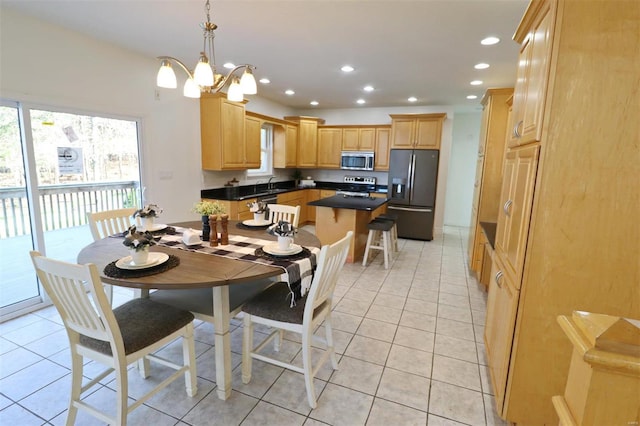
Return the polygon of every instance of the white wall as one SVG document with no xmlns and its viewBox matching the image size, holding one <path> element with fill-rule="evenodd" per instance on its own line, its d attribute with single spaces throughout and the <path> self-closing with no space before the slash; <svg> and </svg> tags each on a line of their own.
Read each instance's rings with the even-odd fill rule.
<svg viewBox="0 0 640 426">
<path fill-rule="evenodd" d="M 474 186 L 481 117 L 481 112 L 473 113 L 457 113 L 453 125 L 453 140 L 449 165 L 448 182 L 445 200 L 444 224 L 448 225 L 469 227 Z"/>
<path fill-rule="evenodd" d="M 141 160 L 146 201 L 156 203 L 164 207 L 163 220 L 169 222 L 194 219 L 189 207 L 198 200 L 201 189 L 221 186 L 234 177 L 245 183 L 251 183 L 242 171 L 228 172 L 207 172 L 201 170 L 199 115 L 199 101 L 182 97 L 181 90 L 155 89 L 155 77 L 158 65 L 156 60 L 20 14 L 3 7 L 0 11 L 0 37 L 2 41 L 0 52 L 0 96 L 17 101 L 37 103 L 39 107 L 68 108 L 72 110 L 141 120 Z M 311 115 L 324 118 L 327 124 L 389 124 L 391 113 L 417 113 L 446 112 L 448 117 L 444 124 L 435 227 L 440 228 L 444 222 L 445 208 L 450 201 L 445 195 L 449 191 L 459 193 L 468 189 L 457 187 L 459 180 L 449 180 L 449 158 L 452 151 L 454 114 L 450 107 L 364 108 L 333 110 L 312 110 L 296 111 L 256 96 L 249 99 L 246 110 L 280 118 L 287 115 Z M 307 170 L 302 173 L 312 175 L 315 179 L 339 181 L 345 173 L 335 171 Z M 288 179 L 289 171 L 280 169 L 276 174 L 279 180 Z M 381 183 L 386 182 L 386 173 L 373 173 Z"/>
</svg>

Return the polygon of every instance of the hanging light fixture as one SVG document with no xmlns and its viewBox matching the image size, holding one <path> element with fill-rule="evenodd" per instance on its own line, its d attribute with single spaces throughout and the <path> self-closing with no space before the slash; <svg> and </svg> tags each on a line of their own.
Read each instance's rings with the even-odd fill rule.
<svg viewBox="0 0 640 426">
<path fill-rule="evenodd" d="M 257 86 L 252 71 L 256 67 L 249 64 L 239 65 L 230 70 L 226 76 L 216 73 L 214 42 L 216 25 L 210 21 L 210 0 L 206 0 L 205 7 L 207 22 L 199 24 L 203 31 L 204 44 L 197 64 L 193 73 L 178 59 L 168 56 L 158 56 L 161 63 L 157 76 L 157 86 L 165 88 L 177 88 L 176 76 L 172 66 L 173 61 L 188 74 L 183 90 L 184 97 L 199 98 L 201 92 L 219 92 L 229 81 L 231 83 L 227 92 L 227 99 L 236 102 L 242 102 L 244 94 L 251 95 L 257 93 Z M 245 70 L 240 79 L 233 74 L 240 70 Z"/>
</svg>

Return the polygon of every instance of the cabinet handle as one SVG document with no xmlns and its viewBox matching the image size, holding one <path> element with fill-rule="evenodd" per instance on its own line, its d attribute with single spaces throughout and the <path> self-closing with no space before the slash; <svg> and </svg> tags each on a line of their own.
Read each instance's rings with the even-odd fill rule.
<svg viewBox="0 0 640 426">
<path fill-rule="evenodd" d="M 520 120 L 514 127 L 513 131 L 513 135 L 514 137 L 519 139 L 522 136 L 519 130 L 520 126 L 523 124 L 523 120 Z"/>
<path fill-rule="evenodd" d="M 506 201 L 503 207 L 503 210 L 506 216 L 509 216 L 509 209 L 513 202 L 510 198 L 509 200 Z"/>
<path fill-rule="evenodd" d="M 498 287 L 501 288 L 502 288 L 502 286 L 500 281 L 503 275 L 503 273 L 502 271 L 498 271 L 495 276 L 495 280 Z"/>
</svg>

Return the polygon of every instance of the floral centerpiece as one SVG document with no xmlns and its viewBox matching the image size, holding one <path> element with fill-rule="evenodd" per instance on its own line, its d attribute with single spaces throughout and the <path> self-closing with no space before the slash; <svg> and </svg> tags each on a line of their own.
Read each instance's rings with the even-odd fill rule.
<svg viewBox="0 0 640 426">
<path fill-rule="evenodd" d="M 284 220 L 280 220 L 275 224 L 271 226 L 267 229 L 267 234 L 274 235 L 278 237 L 278 245 L 279 249 L 284 250 L 288 250 L 293 240 L 293 237 L 296 231 L 295 227 L 290 223 Z"/>
<path fill-rule="evenodd" d="M 131 257 L 134 264 L 143 264 L 147 261 L 149 253 L 149 247 L 156 244 L 153 235 L 147 231 L 139 232 L 134 224 L 128 230 L 122 244 L 129 248 Z"/>
<path fill-rule="evenodd" d="M 149 204 L 140 209 L 135 211 L 132 216 L 135 218 L 140 218 L 141 225 L 145 230 L 149 231 L 153 230 L 154 224 L 154 219 L 160 215 L 163 211 L 158 205 L 154 204 Z"/>
<path fill-rule="evenodd" d="M 201 215 L 202 223 L 202 235 L 201 237 L 203 241 L 209 241 L 210 234 L 211 230 L 209 222 L 209 216 L 214 215 L 221 215 L 226 214 L 226 210 L 224 206 L 220 203 L 216 201 L 211 201 L 203 200 L 199 202 L 194 204 L 192 211 Z"/>
<path fill-rule="evenodd" d="M 268 204 L 263 201 L 256 201 L 247 203 L 247 207 L 249 207 L 249 211 L 254 214 L 254 220 L 257 222 L 263 222 L 266 220 L 265 215 L 266 209 L 267 211 Z"/>
</svg>

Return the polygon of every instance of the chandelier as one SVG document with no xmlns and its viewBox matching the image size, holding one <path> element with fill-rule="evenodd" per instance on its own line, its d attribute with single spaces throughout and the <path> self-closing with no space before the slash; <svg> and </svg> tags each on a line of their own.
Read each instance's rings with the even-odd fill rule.
<svg viewBox="0 0 640 426">
<path fill-rule="evenodd" d="M 177 88 L 176 76 L 173 70 L 171 62 L 175 63 L 187 73 L 188 77 L 184 85 L 183 91 L 184 97 L 200 98 L 201 92 L 218 92 L 230 81 L 226 99 L 236 102 L 242 102 L 244 94 L 257 94 L 256 82 L 252 72 L 255 67 L 249 64 L 239 65 L 230 70 L 226 76 L 216 73 L 214 42 L 216 25 L 210 21 L 210 1 L 206 0 L 205 8 L 207 22 L 199 24 L 203 31 L 203 49 L 200 53 L 200 57 L 193 73 L 178 59 L 168 56 L 161 56 L 157 58 L 162 62 L 157 75 L 157 86 L 165 88 Z M 243 69 L 245 73 L 239 78 L 233 73 Z"/>
</svg>

